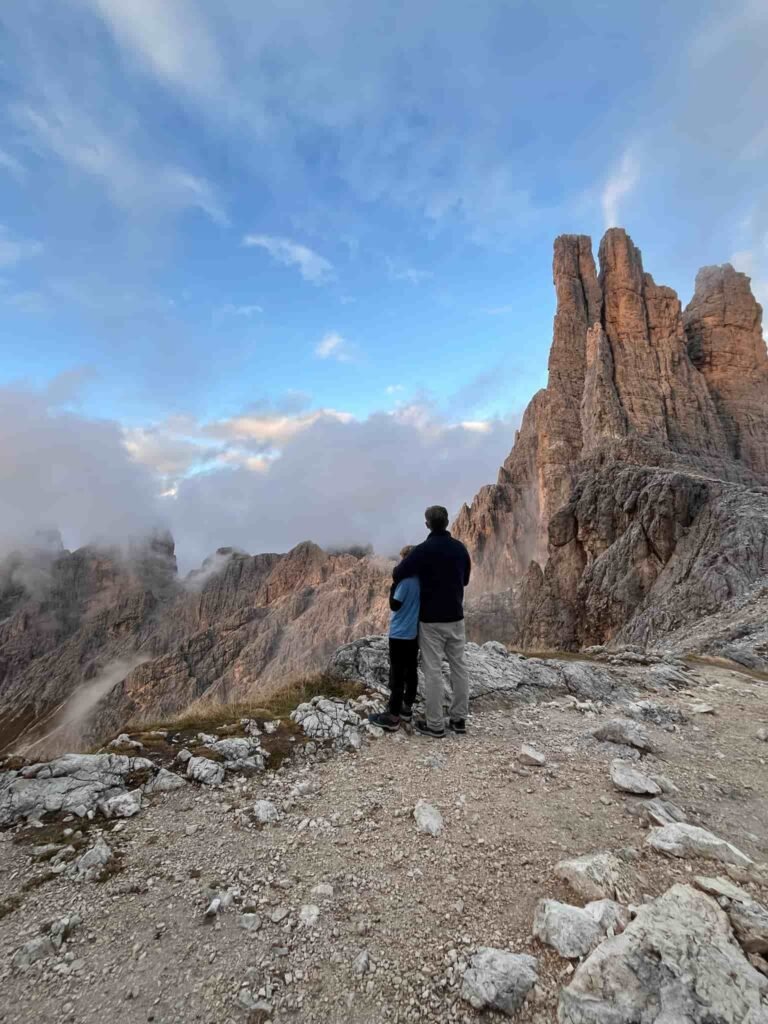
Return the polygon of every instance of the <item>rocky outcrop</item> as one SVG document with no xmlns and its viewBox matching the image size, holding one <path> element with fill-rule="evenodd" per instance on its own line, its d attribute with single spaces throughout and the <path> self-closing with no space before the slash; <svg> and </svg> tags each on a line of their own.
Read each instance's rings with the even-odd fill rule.
<svg viewBox="0 0 768 1024">
<path fill-rule="evenodd" d="M 635 919 L 622 934 L 603 942 L 576 971 L 569 986 L 562 991 L 557 1019 L 560 1024 L 631 1024 L 642 1021 L 686 1021 L 695 1024 L 762 1024 L 768 1017 L 768 981 L 751 965 L 734 939 L 727 916 L 712 898 L 689 886 L 677 884 L 647 906 L 641 907 Z"/>
<path fill-rule="evenodd" d="M 600 276 L 595 274 L 588 238 L 564 235 L 555 242 L 554 281 L 558 300 L 547 388 L 534 396 L 496 484 L 484 488 L 457 518 L 452 531 L 469 546 L 475 565 L 469 621 L 473 635 L 484 639 L 492 626 L 498 638 L 528 648 L 580 647 L 612 641 L 650 644 L 737 599 L 768 575 L 768 358 L 761 332 L 761 310 L 750 292 L 748 278 L 728 267 L 704 269 L 698 276 L 696 293 L 684 313 L 673 290 L 656 284 L 643 268 L 640 252 L 622 229 L 611 229 L 600 243 Z"/>
</svg>

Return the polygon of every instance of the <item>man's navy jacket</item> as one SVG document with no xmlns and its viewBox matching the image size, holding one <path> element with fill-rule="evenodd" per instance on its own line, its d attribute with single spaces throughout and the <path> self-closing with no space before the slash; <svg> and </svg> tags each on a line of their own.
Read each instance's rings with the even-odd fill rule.
<svg viewBox="0 0 768 1024">
<path fill-rule="evenodd" d="M 421 588 L 421 600 L 420 621 L 428 623 L 461 621 L 464 617 L 463 608 L 463 592 L 470 579 L 471 563 L 468 551 L 461 542 L 453 538 L 448 530 L 432 531 L 423 543 L 415 547 L 413 551 L 396 566 L 393 572 L 394 583 L 411 576 L 418 576 Z"/>
</svg>

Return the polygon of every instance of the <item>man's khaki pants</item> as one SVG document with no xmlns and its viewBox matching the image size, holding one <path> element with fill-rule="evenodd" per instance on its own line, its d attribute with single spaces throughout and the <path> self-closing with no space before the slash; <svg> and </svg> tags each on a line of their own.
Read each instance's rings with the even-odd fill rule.
<svg viewBox="0 0 768 1024">
<path fill-rule="evenodd" d="M 445 728 L 444 715 L 445 692 L 442 673 L 443 660 L 447 659 L 450 671 L 450 681 L 453 694 L 449 714 L 452 720 L 467 719 L 469 704 L 469 681 L 465 661 L 465 625 L 462 621 L 447 623 L 419 623 L 419 643 L 425 680 L 426 722 L 431 729 L 441 730 Z"/>
</svg>

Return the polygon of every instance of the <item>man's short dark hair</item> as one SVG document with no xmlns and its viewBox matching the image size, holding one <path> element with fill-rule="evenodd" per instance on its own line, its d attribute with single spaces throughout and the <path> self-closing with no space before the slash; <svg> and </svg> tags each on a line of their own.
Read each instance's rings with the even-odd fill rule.
<svg viewBox="0 0 768 1024">
<path fill-rule="evenodd" d="M 426 523 L 430 530 L 442 530 L 447 529 L 449 522 L 449 517 L 447 509 L 441 506 L 431 506 L 425 510 L 425 517 Z"/>
</svg>

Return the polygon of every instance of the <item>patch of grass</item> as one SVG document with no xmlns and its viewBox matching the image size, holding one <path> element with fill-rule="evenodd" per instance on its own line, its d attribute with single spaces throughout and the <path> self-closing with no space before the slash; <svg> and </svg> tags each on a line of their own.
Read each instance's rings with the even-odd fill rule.
<svg viewBox="0 0 768 1024">
<path fill-rule="evenodd" d="M 326 672 L 322 672 L 293 679 L 262 693 L 254 700 L 222 704 L 212 704 L 203 699 L 195 702 L 177 716 L 152 722 L 134 721 L 127 724 L 125 731 L 131 734 L 165 728 L 170 733 L 189 731 L 216 732 L 243 718 L 251 718 L 261 721 L 287 717 L 298 705 L 319 696 L 348 700 L 360 696 L 365 690 L 361 684 L 342 679 Z"/>
</svg>

